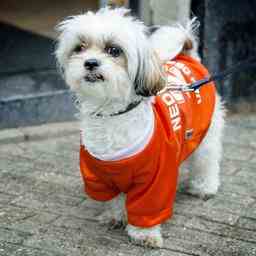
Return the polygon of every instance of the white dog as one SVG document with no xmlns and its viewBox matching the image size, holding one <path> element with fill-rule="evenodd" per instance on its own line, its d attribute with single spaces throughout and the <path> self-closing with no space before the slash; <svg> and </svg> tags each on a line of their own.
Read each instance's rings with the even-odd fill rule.
<svg viewBox="0 0 256 256">
<path fill-rule="evenodd" d="M 186 162 L 190 170 L 189 192 L 200 197 L 207 197 L 215 194 L 219 186 L 220 161 L 222 152 L 221 140 L 224 123 L 224 111 L 220 98 L 215 92 L 214 83 L 203 86 L 195 92 L 182 92 L 169 86 L 179 86 L 203 78 L 208 75 L 197 54 L 197 43 L 195 35 L 196 22 L 191 20 L 186 27 L 177 26 L 161 27 L 152 32 L 141 22 L 128 15 L 129 10 L 124 8 L 114 9 L 104 8 L 95 13 L 89 12 L 69 18 L 59 24 L 58 29 L 60 33 L 56 53 L 57 59 L 67 84 L 75 91 L 80 102 L 81 136 L 81 170 L 85 183 L 85 190 L 93 199 L 105 201 L 107 208 L 102 220 L 118 223 L 127 219 L 128 223 L 126 229 L 132 241 L 152 247 L 163 247 L 160 224 L 171 216 L 176 187 L 178 167 L 182 162 Z"/>
</svg>

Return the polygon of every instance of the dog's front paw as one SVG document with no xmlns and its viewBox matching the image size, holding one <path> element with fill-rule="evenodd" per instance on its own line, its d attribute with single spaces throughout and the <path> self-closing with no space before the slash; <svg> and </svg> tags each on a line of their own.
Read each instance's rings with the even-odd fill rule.
<svg viewBox="0 0 256 256">
<path fill-rule="evenodd" d="M 161 248 L 163 245 L 163 239 L 161 233 L 161 229 L 160 225 L 155 226 L 150 228 L 144 228 L 136 227 L 131 225 L 127 225 L 126 229 L 129 237 L 133 243 L 147 247 L 154 248 Z"/>
</svg>

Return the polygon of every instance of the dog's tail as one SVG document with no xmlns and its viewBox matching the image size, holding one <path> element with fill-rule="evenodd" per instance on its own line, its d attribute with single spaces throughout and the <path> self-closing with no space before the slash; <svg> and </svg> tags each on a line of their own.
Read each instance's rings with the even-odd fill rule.
<svg viewBox="0 0 256 256">
<path fill-rule="evenodd" d="M 198 34 L 199 21 L 195 18 L 190 19 L 185 26 L 179 25 L 181 24 L 176 24 L 172 26 L 166 26 L 156 27 L 154 32 L 151 34 L 150 39 L 154 49 L 160 60 L 162 62 L 175 58 L 178 54 L 182 53 L 193 57 L 200 61 L 200 58 L 198 54 L 198 39 L 197 32 Z"/>
</svg>

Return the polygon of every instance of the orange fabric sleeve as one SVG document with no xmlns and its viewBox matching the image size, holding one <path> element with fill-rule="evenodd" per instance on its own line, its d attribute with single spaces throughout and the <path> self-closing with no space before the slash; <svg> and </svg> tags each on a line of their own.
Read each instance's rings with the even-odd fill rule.
<svg viewBox="0 0 256 256">
<path fill-rule="evenodd" d="M 92 199 L 100 201 L 107 201 L 112 199 L 118 195 L 119 191 L 116 190 L 112 187 L 106 184 L 100 179 L 91 171 L 89 169 L 86 164 L 84 160 L 85 158 L 84 156 L 85 154 L 83 146 L 81 146 L 80 151 L 80 167 L 81 173 L 84 183 L 84 189 L 85 191 Z"/>
</svg>

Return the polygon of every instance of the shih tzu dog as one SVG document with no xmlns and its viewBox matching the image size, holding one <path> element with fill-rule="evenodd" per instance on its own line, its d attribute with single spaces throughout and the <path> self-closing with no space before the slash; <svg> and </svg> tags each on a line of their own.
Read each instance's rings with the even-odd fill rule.
<svg viewBox="0 0 256 256">
<path fill-rule="evenodd" d="M 160 225 L 171 216 L 176 190 L 179 166 L 187 164 L 190 175 L 188 187 L 189 193 L 203 197 L 208 197 L 216 193 L 220 184 L 219 180 L 220 162 L 222 151 L 221 141 L 224 123 L 224 108 L 212 82 L 195 91 L 190 91 L 187 85 L 209 75 L 197 54 L 197 42 L 195 34 L 198 25 L 194 19 L 184 27 L 178 25 L 158 27 L 150 29 L 141 22 L 129 15 L 129 10 L 122 8 L 114 9 L 104 8 L 95 13 L 91 12 L 67 18 L 58 25 L 59 35 L 56 53 L 57 60 L 66 82 L 76 94 L 80 102 L 81 136 L 80 159 L 81 174 L 85 183 L 85 191 L 92 199 L 104 202 L 106 206 L 106 212 L 102 214 L 101 221 L 114 224 L 127 223 L 126 231 L 133 242 L 152 247 L 162 247 L 163 243 Z"/>
</svg>

